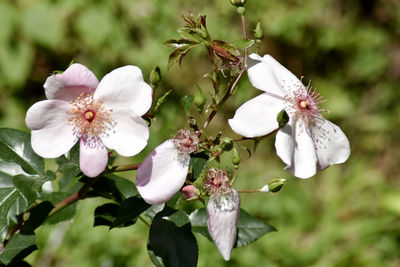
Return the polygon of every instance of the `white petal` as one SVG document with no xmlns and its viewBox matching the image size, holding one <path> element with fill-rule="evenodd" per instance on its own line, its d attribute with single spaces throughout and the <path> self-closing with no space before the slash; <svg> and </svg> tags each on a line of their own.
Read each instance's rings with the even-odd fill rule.
<svg viewBox="0 0 400 267">
<path fill-rule="evenodd" d="M 216 196 L 211 196 L 207 205 L 207 223 L 208 231 L 213 241 L 225 260 L 229 261 L 231 252 L 236 240 L 237 234 L 237 229 L 239 216 L 240 206 L 240 198 L 238 192 L 232 189 L 232 192 L 228 194 Z"/>
<path fill-rule="evenodd" d="M 83 173 L 89 177 L 96 177 L 102 173 L 105 169 L 107 165 L 108 161 L 108 152 L 104 145 L 99 141 L 95 143 L 91 142 L 85 142 L 85 140 L 81 139 L 80 144 L 80 168 Z"/>
<path fill-rule="evenodd" d="M 140 117 L 132 116 L 130 112 L 126 110 L 114 110 L 111 114 L 112 121 L 115 125 L 105 135 L 101 135 L 100 137 L 106 147 L 110 149 L 114 149 L 119 154 L 126 157 L 132 156 L 137 154 L 147 145 L 147 141 L 149 137 L 149 129 L 145 121 Z"/>
<path fill-rule="evenodd" d="M 243 136 L 248 137 L 253 137 L 262 136 L 267 134 L 278 128 L 277 115 L 284 107 L 284 103 L 279 99 L 270 96 L 266 94 L 261 94 L 245 103 L 237 109 L 233 118 L 227 121 L 229 124 L 233 131 Z"/>
<path fill-rule="evenodd" d="M 255 61 L 249 63 L 251 66 L 247 69 L 249 79 L 252 84 L 256 88 L 277 96 L 284 97 L 290 89 L 300 86 L 304 87 L 299 79 L 277 61 L 271 56 L 267 54 L 262 57 L 256 54 L 251 54 L 249 58 Z"/>
<path fill-rule="evenodd" d="M 168 140 L 155 148 L 146 158 L 139 167 L 137 172 L 136 183 L 137 188 L 140 194 L 145 201 L 150 204 L 160 204 L 167 201 L 177 192 L 178 192 L 185 182 L 190 162 L 190 156 L 185 154 L 180 154 L 178 150 L 174 147 L 172 140 Z"/>
<path fill-rule="evenodd" d="M 316 174 L 317 155 L 314 142 L 304 125 L 300 120 L 298 120 L 291 123 L 289 123 L 279 131 L 276 137 L 275 145 L 278 155 L 287 165 L 285 169 L 287 169 L 293 173 L 297 178 L 308 178 Z M 294 123 L 295 127 L 291 127 Z"/>
<path fill-rule="evenodd" d="M 44 85 L 46 95 L 48 99 L 56 99 L 68 101 L 72 99 L 77 98 L 81 93 L 92 94 L 98 85 L 98 81 L 95 75 L 85 66 L 81 64 L 74 63 L 66 70 L 60 74 L 54 74 L 48 77 Z"/>
<path fill-rule="evenodd" d="M 317 150 L 318 161 L 320 169 L 324 169 L 328 167 L 333 164 L 343 163 L 347 160 L 350 154 L 350 146 L 349 142 L 347 138 L 340 128 L 336 125 L 327 120 L 323 119 L 317 122 L 316 126 L 312 127 L 311 131 Z"/>
<path fill-rule="evenodd" d="M 138 67 L 129 65 L 116 69 L 104 76 L 95 92 L 94 97 L 96 99 L 103 102 L 106 107 L 116 110 L 122 108 L 131 110 L 135 115 L 142 116 L 150 109 L 152 101 L 152 89 L 148 84 L 144 82 L 142 72 Z"/>
<path fill-rule="evenodd" d="M 33 106 L 31 106 L 27 112 L 25 121 L 28 127 L 32 130 L 31 135 L 31 141 L 33 150 L 39 155 L 45 158 L 55 158 L 60 156 L 70 150 L 76 142 L 77 139 L 72 130 L 72 126 L 68 124 L 67 113 L 71 108 L 68 102 L 57 100 L 46 100 L 35 103 Z"/>
</svg>

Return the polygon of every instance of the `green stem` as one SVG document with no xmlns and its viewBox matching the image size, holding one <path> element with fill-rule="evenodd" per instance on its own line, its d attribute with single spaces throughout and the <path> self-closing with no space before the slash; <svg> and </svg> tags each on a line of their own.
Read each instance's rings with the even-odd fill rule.
<svg viewBox="0 0 400 267">
<path fill-rule="evenodd" d="M 115 166 L 111 168 L 108 172 L 120 172 L 133 170 L 137 170 L 141 163 L 134 163 L 136 164 L 131 164 L 125 165 Z"/>
<path fill-rule="evenodd" d="M 141 216 L 138 216 L 138 219 L 142 221 L 143 223 L 149 227 L 152 225 L 145 219 Z"/>
</svg>

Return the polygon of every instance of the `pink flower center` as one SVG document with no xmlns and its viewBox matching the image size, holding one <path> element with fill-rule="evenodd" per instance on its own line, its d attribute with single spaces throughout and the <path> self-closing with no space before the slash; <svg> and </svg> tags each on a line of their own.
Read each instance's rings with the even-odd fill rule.
<svg viewBox="0 0 400 267">
<path fill-rule="evenodd" d="M 187 129 L 180 129 L 175 135 L 172 140 L 173 140 L 174 146 L 178 149 L 180 153 L 185 154 L 189 154 L 194 152 L 198 150 L 198 146 L 199 140 L 196 134 L 191 132 Z"/>
<path fill-rule="evenodd" d="M 102 102 L 94 100 L 92 94 L 86 95 L 82 93 L 79 97 L 69 102 L 72 107 L 68 113 L 68 123 L 73 126 L 73 131 L 77 138 L 83 138 L 87 140 L 97 142 L 100 136 L 107 133 L 116 124 L 112 121 L 111 117 L 112 109 L 107 109 L 103 106 Z"/>
<path fill-rule="evenodd" d="M 218 195 L 230 193 L 232 189 L 231 190 L 230 180 L 228 174 L 225 170 L 216 169 L 214 168 L 210 168 L 207 173 L 206 180 L 204 186 L 209 192 L 212 195 Z"/>
</svg>

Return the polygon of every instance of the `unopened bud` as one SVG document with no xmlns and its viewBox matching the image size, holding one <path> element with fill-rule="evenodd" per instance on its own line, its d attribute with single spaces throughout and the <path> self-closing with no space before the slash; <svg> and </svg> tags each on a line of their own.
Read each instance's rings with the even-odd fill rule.
<svg viewBox="0 0 400 267">
<path fill-rule="evenodd" d="M 157 66 L 155 66 L 152 70 L 150 74 L 150 78 L 149 76 L 150 83 L 156 86 L 160 81 L 161 79 L 161 71 L 159 67 Z"/>
<path fill-rule="evenodd" d="M 231 4 L 235 6 L 239 7 L 243 6 L 246 2 L 248 0 L 230 0 Z"/>
<path fill-rule="evenodd" d="M 286 182 L 286 179 L 274 179 L 276 180 L 272 180 L 268 185 L 268 188 L 270 192 L 275 192 L 273 193 L 280 191 L 282 187 Z M 264 185 L 263 189 L 265 187 Z M 261 191 L 264 192 L 266 191 Z"/>
<path fill-rule="evenodd" d="M 182 191 L 183 197 L 187 200 L 191 200 L 197 198 L 197 188 L 193 185 L 186 185 L 188 186 L 184 186 L 181 191 Z"/>
<path fill-rule="evenodd" d="M 197 87 L 197 89 L 194 95 L 194 102 L 196 106 L 197 111 L 201 113 L 203 110 L 204 106 L 206 102 L 206 98 L 203 92 L 200 87 Z"/>
<path fill-rule="evenodd" d="M 245 14 L 245 7 L 241 6 L 240 6 L 238 7 L 237 8 L 237 13 L 242 16 Z"/>
<path fill-rule="evenodd" d="M 259 21 L 256 25 L 256 27 L 254 31 L 255 33 L 255 37 L 256 39 L 261 41 L 263 39 L 264 35 L 264 34 L 263 30 L 261 26 L 261 22 Z"/>
<path fill-rule="evenodd" d="M 232 164 L 237 165 L 241 164 L 240 163 L 240 156 L 236 148 L 233 148 L 231 160 L 232 160 Z"/>
<path fill-rule="evenodd" d="M 233 142 L 231 138 L 227 137 L 223 137 L 222 139 L 221 137 L 220 144 L 221 148 L 225 151 L 229 151 L 232 150 L 233 146 Z"/>
<path fill-rule="evenodd" d="M 289 121 L 289 117 L 286 111 L 284 109 L 277 115 L 277 119 L 279 127 L 279 128 L 283 128 L 288 122 Z"/>
</svg>

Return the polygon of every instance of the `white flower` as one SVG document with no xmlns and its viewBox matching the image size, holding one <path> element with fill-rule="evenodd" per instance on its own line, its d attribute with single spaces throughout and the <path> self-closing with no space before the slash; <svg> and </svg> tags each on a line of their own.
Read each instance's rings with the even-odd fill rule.
<svg viewBox="0 0 400 267">
<path fill-rule="evenodd" d="M 321 100 L 319 94 L 312 90 L 310 86 L 306 86 L 289 71 L 268 54 L 263 57 L 253 53 L 249 58 L 256 62 L 248 69 L 248 77 L 253 86 L 265 92 L 243 104 L 236 112 L 233 118 L 229 120 L 230 127 L 237 133 L 246 137 L 254 137 L 266 135 L 278 128 L 277 115 L 283 108 L 288 114 L 290 119 L 287 125 L 277 132 L 275 144 L 278 156 L 287 164 L 286 169 L 290 170 L 297 178 L 308 178 L 314 175 L 318 169 L 324 169 L 333 164 L 343 163 L 348 159 L 350 152 L 350 147 L 348 139 L 338 126 L 323 118 L 318 107 Z"/>
<path fill-rule="evenodd" d="M 184 184 L 188 172 L 190 161 L 190 153 L 197 151 L 199 141 L 197 135 L 191 132 L 187 129 L 182 129 L 171 139 L 167 140 L 155 148 L 146 158 L 139 167 L 137 172 L 136 183 L 137 188 L 142 198 L 151 205 L 164 203 L 170 199 L 175 193 L 179 191 Z"/>
<path fill-rule="evenodd" d="M 32 130 L 31 137 L 32 148 L 39 155 L 45 158 L 56 158 L 69 151 L 80 138 L 80 167 L 83 173 L 90 177 L 96 177 L 106 168 L 108 160 L 108 153 L 107 148 L 113 149 L 122 156 L 132 156 L 138 153 L 146 146 L 149 135 L 149 130 L 145 121 L 141 117 L 151 108 L 152 96 L 152 88 L 144 82 L 141 70 L 135 66 L 124 66 L 109 73 L 99 82 L 93 73 L 82 64 L 73 64 L 61 74 L 55 74 L 47 78 L 44 86 L 46 95 L 48 99 L 34 104 L 27 112 L 26 119 L 27 126 Z"/>
</svg>

